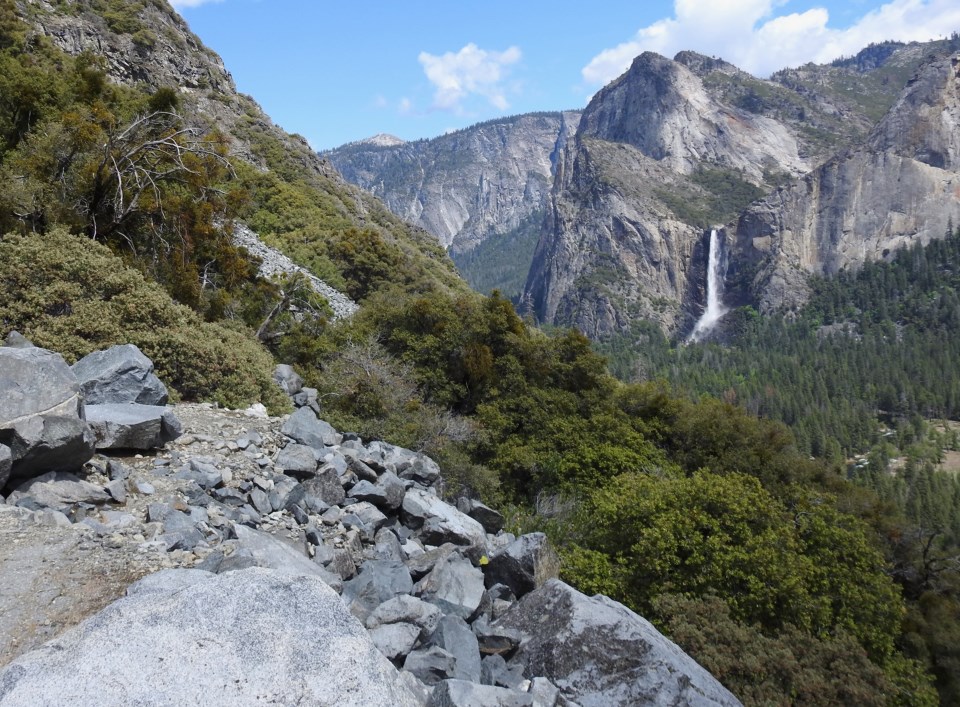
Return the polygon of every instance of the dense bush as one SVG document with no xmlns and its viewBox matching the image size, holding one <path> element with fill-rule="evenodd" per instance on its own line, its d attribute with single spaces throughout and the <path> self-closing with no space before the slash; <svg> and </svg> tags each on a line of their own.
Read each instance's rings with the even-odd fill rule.
<svg viewBox="0 0 960 707">
<path fill-rule="evenodd" d="M 39 345 L 62 353 L 70 362 L 94 350 L 121 343 L 135 343 L 154 361 L 159 377 L 185 399 L 211 399 L 231 407 L 241 407 L 261 399 L 275 413 L 289 405 L 272 379 L 273 360 L 268 353 L 256 344 L 250 332 L 224 325 L 204 322 L 193 310 L 173 302 L 163 289 L 120 260 L 102 245 L 58 229 L 43 235 L 6 235 L 0 242 L 0 326 L 5 332 L 15 328 Z"/>
</svg>

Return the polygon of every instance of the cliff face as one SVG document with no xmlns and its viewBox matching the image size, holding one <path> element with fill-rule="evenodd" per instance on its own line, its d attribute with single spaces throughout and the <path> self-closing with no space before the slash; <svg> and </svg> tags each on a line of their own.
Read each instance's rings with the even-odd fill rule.
<svg viewBox="0 0 960 707">
<path fill-rule="evenodd" d="M 731 257 L 733 278 L 741 284 L 741 295 L 758 302 L 764 312 L 801 305 L 808 293 L 806 279 L 810 273 L 829 275 L 864 262 L 887 257 L 894 249 L 916 241 L 925 242 L 942 236 L 950 224 L 960 222 L 960 54 L 932 61 L 923 67 L 860 148 L 835 157 L 800 180 L 781 189 L 747 209 L 737 221 L 735 247 Z"/>
<path fill-rule="evenodd" d="M 586 108 L 575 137 L 564 149 L 542 234 L 526 284 L 523 303 L 543 322 L 577 326 L 592 337 L 602 337 L 627 327 L 631 319 L 654 319 L 670 332 L 690 326 L 704 297 L 703 285 L 706 256 L 705 235 L 711 226 L 736 212 L 720 197 L 728 184 L 751 196 L 762 194 L 772 174 L 800 175 L 809 168 L 792 133 L 777 121 L 720 102 L 710 95 L 699 77 L 682 64 L 647 52 L 636 59 L 628 72 L 599 92 Z"/>
<path fill-rule="evenodd" d="M 323 154 L 350 181 L 382 199 L 393 213 L 426 229 L 454 253 L 463 253 L 471 250 L 491 236 L 507 234 L 544 209 L 553 179 L 553 165 L 560 148 L 576 129 L 579 112 L 522 115 L 481 124 L 430 140 L 402 143 L 373 139 L 350 144 Z"/>
</svg>

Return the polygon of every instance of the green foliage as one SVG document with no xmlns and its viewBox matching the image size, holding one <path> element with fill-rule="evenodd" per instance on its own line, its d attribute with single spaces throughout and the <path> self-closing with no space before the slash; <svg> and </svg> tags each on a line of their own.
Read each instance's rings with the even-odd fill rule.
<svg viewBox="0 0 960 707">
<path fill-rule="evenodd" d="M 696 186 L 664 188 L 656 186 L 653 191 L 658 198 L 671 209 L 678 219 L 686 223 L 705 229 L 719 223 L 727 223 L 744 209 L 748 204 L 765 195 L 765 190 L 748 181 L 739 173 L 729 169 L 708 167 L 700 165 L 690 177 L 691 184 Z"/>
<path fill-rule="evenodd" d="M 787 705 L 875 705 L 879 707 L 891 704 L 932 706 L 938 704 L 936 692 L 922 678 L 908 673 L 917 671 L 916 666 L 904 661 L 892 661 L 886 671 L 869 660 L 863 648 L 846 633 L 818 638 L 789 624 L 776 636 L 769 636 L 754 625 L 735 620 L 725 602 L 714 595 L 695 598 L 666 594 L 654 601 L 655 620 L 661 629 L 690 654 L 748 706 Z"/>
<path fill-rule="evenodd" d="M 832 509 L 829 500 L 819 496 L 798 498 L 791 506 L 777 501 L 754 478 L 735 473 L 723 475 L 699 472 L 690 477 L 658 478 L 645 474 L 625 473 L 586 497 L 577 520 L 577 544 L 592 554 L 575 553 L 566 573 L 588 568 L 590 581 L 615 590 L 611 595 L 642 611 L 651 610 L 653 601 L 663 592 L 699 596 L 714 594 L 726 601 L 736 619 L 760 625 L 767 632 L 778 632 L 789 624 L 821 637 L 842 631 L 855 637 L 873 659 L 882 660 L 892 655 L 902 608 L 897 588 L 884 573 L 883 557 L 868 541 L 864 526 Z"/>
<path fill-rule="evenodd" d="M 136 343 L 154 363 L 159 376 L 184 399 L 209 399 L 234 408 L 260 400 L 276 413 L 289 405 L 272 379 L 273 359 L 255 344 L 249 333 L 233 327 L 203 322 L 192 310 L 172 302 L 158 285 L 146 281 L 140 273 L 125 265 L 104 246 L 57 229 L 43 235 L 6 235 L 0 242 L 0 326 L 5 332 L 15 328 L 39 345 L 56 350 L 72 361 L 94 350 L 122 343 Z"/>
<path fill-rule="evenodd" d="M 540 234 L 543 214 L 537 211 L 515 229 L 505 234 L 491 235 L 473 249 L 464 253 L 452 253 L 452 258 L 459 272 L 475 291 L 486 294 L 495 290 L 515 302 L 522 292 Z"/>
</svg>

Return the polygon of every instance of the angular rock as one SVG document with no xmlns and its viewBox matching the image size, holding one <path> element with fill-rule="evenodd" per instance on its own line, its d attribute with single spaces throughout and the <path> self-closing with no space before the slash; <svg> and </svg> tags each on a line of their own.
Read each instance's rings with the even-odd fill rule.
<svg viewBox="0 0 960 707">
<path fill-rule="evenodd" d="M 415 591 L 422 599 L 437 606 L 447 615 L 455 615 L 467 620 L 476 613 L 484 594 L 483 575 L 481 570 L 473 566 L 471 562 L 457 553 L 453 553 L 436 563 L 434 569 L 416 584 Z"/>
<path fill-rule="evenodd" d="M 174 440 L 182 434 L 182 426 L 172 411 L 164 407 L 143 405 L 131 403 L 123 404 L 112 404 L 90 405 L 85 406 L 86 419 L 96 435 L 96 449 L 123 449 L 146 450 L 162 447 L 165 443 Z"/>
<path fill-rule="evenodd" d="M 294 443 L 286 445 L 278 454 L 275 463 L 276 467 L 287 474 L 301 480 L 311 478 L 316 474 L 317 462 L 315 450 L 310 446 Z"/>
<path fill-rule="evenodd" d="M 473 622 L 472 629 L 478 640 L 481 653 L 485 655 L 501 655 L 510 653 L 519 645 L 521 637 L 519 632 L 502 626 L 491 625 L 486 616 L 482 616 Z"/>
<path fill-rule="evenodd" d="M 408 571 L 402 563 L 376 560 L 372 560 L 363 564 L 358 575 L 352 579 L 344 583 L 342 597 L 351 612 L 363 623 L 379 605 L 399 595 L 410 594 L 413 589 L 413 584 Z"/>
<path fill-rule="evenodd" d="M 290 415 L 281 428 L 282 433 L 296 442 L 313 448 L 321 452 L 328 446 L 339 444 L 341 437 L 332 426 L 318 418 L 310 408 L 302 407 Z"/>
<path fill-rule="evenodd" d="M 432 549 L 414 556 L 409 557 L 406 563 L 409 571 L 414 578 L 419 580 L 433 570 L 437 563 L 444 560 L 450 555 L 458 552 L 458 547 L 450 543 L 446 543 L 437 548 Z"/>
<path fill-rule="evenodd" d="M 533 696 L 527 693 L 509 689 L 478 684 L 462 680 L 453 679 L 443 681 L 436 686 L 431 694 L 427 707 L 533 707 Z"/>
<path fill-rule="evenodd" d="M 361 480 L 350 489 L 350 495 L 354 498 L 372 503 L 379 508 L 390 511 L 401 507 L 406 491 L 404 484 L 394 473 L 387 471 L 378 477 L 375 483 L 365 480 Z"/>
<path fill-rule="evenodd" d="M 12 330 L 4 340 L 3 346 L 13 348 L 33 348 L 34 344 L 16 330 Z"/>
<path fill-rule="evenodd" d="M 95 436 L 88 423 L 79 417 L 44 415 L 36 415 L 16 422 L 12 427 L 0 430 L 0 439 L 11 451 L 11 461 L 10 480 L 15 481 L 35 476 L 49 470 L 78 470 L 95 452 Z"/>
<path fill-rule="evenodd" d="M 404 662 L 403 668 L 411 673 L 428 686 L 436 685 L 443 680 L 452 677 L 456 666 L 456 658 L 449 652 L 437 646 L 430 646 L 412 651 L 407 656 Z"/>
<path fill-rule="evenodd" d="M 376 533 L 387 521 L 387 517 L 371 503 L 362 501 L 346 507 L 347 512 L 357 517 L 366 529 L 369 540 L 373 541 Z"/>
<path fill-rule="evenodd" d="M 328 565 L 328 570 L 335 573 L 344 580 L 348 580 L 356 575 L 357 569 L 350 552 L 345 549 L 338 549 L 333 552 L 333 556 Z"/>
<path fill-rule="evenodd" d="M 12 466 L 12 452 L 8 446 L 0 444 L 0 489 L 2 489 L 6 484 L 11 474 Z"/>
<path fill-rule="evenodd" d="M 134 344 L 125 344 L 94 352 L 79 360 L 71 367 L 79 382 L 86 404 L 133 403 L 155 406 L 167 405 L 168 395 L 166 387 L 153 372 L 153 363 Z"/>
<path fill-rule="evenodd" d="M 358 459 L 350 457 L 348 461 L 348 469 L 354 473 L 361 481 L 366 481 L 374 484 L 378 478 L 378 471 L 369 465 Z"/>
<path fill-rule="evenodd" d="M 402 505 L 402 518 L 409 527 L 421 530 L 422 539 L 429 544 L 440 545 L 448 542 L 465 548 L 465 553 L 473 559 L 479 560 L 485 550 L 486 534 L 480 523 L 446 503 L 435 495 L 420 489 L 412 488 L 406 492 Z"/>
<path fill-rule="evenodd" d="M 67 704 L 257 704 L 310 704 L 413 707 L 419 703 L 366 633 L 346 611 L 336 594 L 314 577 L 292 576 L 258 568 L 218 575 L 201 576 L 192 584 L 180 577 L 183 570 L 167 570 L 149 583 L 149 591 L 138 591 L 135 585 L 124 598 L 37 650 L 19 657 L 0 672 L 4 705 Z"/>
<path fill-rule="evenodd" d="M 339 585 L 340 579 L 312 561 L 297 547 L 277 537 L 265 532 L 252 529 L 236 523 L 233 527 L 238 540 L 240 549 L 248 551 L 258 566 L 272 569 L 286 574 L 318 577 L 330 586 Z"/>
<path fill-rule="evenodd" d="M 337 506 L 344 502 L 346 495 L 335 470 L 329 466 L 324 466 L 311 478 L 304 480 L 302 484 L 305 494 L 320 501 L 328 506 Z"/>
<path fill-rule="evenodd" d="M 434 485 L 441 477 L 441 472 L 439 467 L 435 461 L 424 455 L 418 453 L 412 461 L 407 464 L 401 464 L 397 465 L 397 471 L 400 478 L 414 481 L 428 487 Z"/>
<path fill-rule="evenodd" d="M 300 392 L 303 387 L 303 380 L 294 370 L 289 364 L 278 364 L 275 369 L 273 375 L 273 379 L 284 391 L 287 395 L 292 396 Z"/>
<path fill-rule="evenodd" d="M 405 557 L 399 541 L 397 537 L 393 531 L 387 528 L 382 528 L 376 532 L 374 539 L 374 553 L 377 559 L 403 561 Z"/>
<path fill-rule="evenodd" d="M 224 481 L 222 472 L 213 465 L 194 458 L 185 466 L 175 474 L 175 478 L 180 479 L 193 481 L 206 491 L 222 485 Z"/>
<path fill-rule="evenodd" d="M 120 478 L 109 482 L 104 488 L 116 502 L 122 504 L 126 503 L 127 495 L 126 482 Z"/>
<path fill-rule="evenodd" d="M 547 679 L 542 677 L 536 677 L 532 679 L 530 689 L 527 691 L 533 696 L 533 707 L 558 707 L 560 699 L 560 690 Z M 565 706 L 571 704 L 567 701 L 564 701 Z"/>
<path fill-rule="evenodd" d="M 17 505 L 32 509 L 48 508 L 67 513 L 75 504 L 103 504 L 111 502 L 112 498 L 103 488 L 82 480 L 72 474 L 64 472 L 49 472 L 20 484 L 8 497 L 6 502 L 10 505 Z"/>
<path fill-rule="evenodd" d="M 428 637 L 435 631 L 442 617 L 442 613 L 439 608 L 416 597 L 404 594 L 392 598 L 381 604 L 367 617 L 365 624 L 368 629 L 374 629 L 382 625 L 403 622 L 416 625 L 420 628 L 422 637 Z"/>
<path fill-rule="evenodd" d="M 460 498 L 457 502 L 457 509 L 481 523 L 487 533 L 492 534 L 498 533 L 504 527 L 504 517 L 498 512 L 490 508 L 478 500 L 465 498 Z"/>
<path fill-rule="evenodd" d="M 491 587 L 497 584 L 507 585 L 518 598 L 542 585 L 549 579 L 557 577 L 559 569 L 559 559 L 544 533 L 531 533 L 522 536 L 506 547 L 493 554 L 484 568 L 486 586 Z"/>
<path fill-rule="evenodd" d="M 679 705 L 741 705 L 739 701 L 703 668 L 644 619 L 620 604 L 600 595 L 589 598 L 560 581 L 551 578 L 540 588 L 528 594 L 495 623 L 499 626 L 519 631 L 524 638 L 510 664 L 525 665 L 525 674 L 546 677 L 569 699 L 585 707 L 674 704 Z"/>
<path fill-rule="evenodd" d="M 379 626 L 369 631 L 371 639 L 383 655 L 392 661 L 405 656 L 414 648 L 421 632 L 421 628 L 407 623 L 399 622 Z"/>
<path fill-rule="evenodd" d="M 444 616 L 430 640 L 431 644 L 442 648 L 454 656 L 455 664 L 452 677 L 478 683 L 481 678 L 481 657 L 476 637 L 466 622 L 458 616 L 449 615 Z"/>
<path fill-rule="evenodd" d="M 522 669 L 518 666 L 510 667 L 501 655 L 487 655 L 481 661 L 481 682 L 486 685 L 497 686 L 514 689 L 519 689 L 525 680 Z"/>
</svg>

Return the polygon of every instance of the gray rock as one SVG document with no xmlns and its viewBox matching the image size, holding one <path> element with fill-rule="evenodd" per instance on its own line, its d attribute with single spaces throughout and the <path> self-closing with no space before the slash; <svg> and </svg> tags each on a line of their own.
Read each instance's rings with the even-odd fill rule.
<svg viewBox="0 0 960 707">
<path fill-rule="evenodd" d="M 222 485 L 224 480 L 222 472 L 213 465 L 194 458 L 174 475 L 177 479 L 195 481 L 202 489 L 209 490 Z"/>
<path fill-rule="evenodd" d="M 11 474 L 12 466 L 12 451 L 6 445 L 0 444 L 0 489 L 2 489 L 6 484 Z"/>
<path fill-rule="evenodd" d="M 405 557 L 398 538 L 393 531 L 387 528 L 382 528 L 376 532 L 374 539 L 374 553 L 377 559 L 403 561 Z"/>
<path fill-rule="evenodd" d="M 71 367 L 79 382 L 86 404 L 133 403 L 155 406 L 165 406 L 168 400 L 168 393 L 166 388 L 153 372 L 153 363 L 134 344 L 125 344 L 94 352 L 79 360 Z"/>
<path fill-rule="evenodd" d="M 45 349 L 33 347 L 22 348 L 0 347 L 0 443 L 8 447 L 11 453 L 10 476 L 14 481 L 38 475 L 46 471 L 76 469 L 83 465 L 93 454 L 93 438 L 83 418 L 79 385 L 75 376 L 61 356 Z"/>
<path fill-rule="evenodd" d="M 350 457 L 348 461 L 348 469 L 354 473 L 362 481 L 366 481 L 374 484 L 378 478 L 378 471 L 369 465 L 358 459 Z"/>
<path fill-rule="evenodd" d="M 445 559 L 450 555 L 458 552 L 458 548 L 451 543 L 447 543 L 437 548 L 432 549 L 413 556 L 409 556 L 406 563 L 409 571 L 414 578 L 419 580 L 433 570 L 437 563 Z"/>
<path fill-rule="evenodd" d="M 154 580 L 146 590 L 132 589 L 131 594 L 39 649 L 19 657 L 0 672 L 3 705 L 108 704 L 310 704 L 413 707 L 419 703 L 359 624 L 347 613 L 336 594 L 314 577 L 294 576 L 255 568 L 222 575 L 193 574 L 191 578 L 167 578 L 184 570 L 167 571 L 161 581 Z"/>
<path fill-rule="evenodd" d="M 452 553 L 437 563 L 431 572 L 417 583 L 415 591 L 422 599 L 437 606 L 446 614 L 452 614 L 464 619 L 470 619 L 476 612 L 484 596 L 483 574 L 481 570 L 473 566 L 471 562 L 457 553 Z"/>
<path fill-rule="evenodd" d="M 341 548 L 333 551 L 333 556 L 328 565 L 328 569 L 338 575 L 344 580 L 348 580 L 352 578 L 356 575 L 357 571 L 356 565 L 349 551 Z"/>
<path fill-rule="evenodd" d="M 323 466 L 313 478 L 306 479 L 302 483 L 305 494 L 320 501 L 329 506 L 335 506 L 343 503 L 346 496 L 336 471 L 330 466 Z"/>
<path fill-rule="evenodd" d="M 414 647 L 420 636 L 421 629 L 414 625 L 401 622 L 381 625 L 369 631 L 372 640 L 377 647 L 388 659 L 393 660 L 406 656 Z"/>
<path fill-rule="evenodd" d="M 421 637 L 429 637 L 436 629 L 442 617 L 442 613 L 439 608 L 416 597 L 404 594 L 388 600 L 381 604 L 367 617 L 365 624 L 368 629 L 374 629 L 382 625 L 403 622 L 413 624 L 421 628 Z"/>
<path fill-rule="evenodd" d="M 350 489 L 350 495 L 357 499 L 370 502 L 382 509 L 389 511 L 398 509 L 402 504 L 406 491 L 404 484 L 393 472 L 388 471 L 377 477 L 375 484 L 365 479 L 360 481 Z"/>
<path fill-rule="evenodd" d="M 310 408 L 302 407 L 290 415 L 281 428 L 282 433 L 296 442 L 313 448 L 321 452 L 328 446 L 339 444 L 341 437 L 332 426 L 318 418 Z"/>
<path fill-rule="evenodd" d="M 406 524 L 412 528 L 419 528 L 424 541 L 430 544 L 439 545 L 449 542 L 465 548 L 464 552 L 473 559 L 477 560 L 484 554 L 486 534 L 480 523 L 446 503 L 435 495 L 421 489 L 411 488 L 406 492 L 402 505 L 402 516 Z"/>
<path fill-rule="evenodd" d="M 411 651 L 407 656 L 404 662 L 403 668 L 411 673 L 428 686 L 435 685 L 453 675 L 456 664 L 456 658 L 449 652 L 437 646 L 429 646 L 424 648 Z"/>
<path fill-rule="evenodd" d="M 265 492 L 258 488 L 253 488 L 249 494 L 250 503 L 261 515 L 266 515 L 272 512 L 273 508 L 268 496 Z M 306 514 L 298 506 L 294 506 L 295 512 L 298 511 L 306 518 Z"/>
<path fill-rule="evenodd" d="M 111 481 L 104 487 L 107 492 L 116 502 L 122 504 L 126 503 L 127 495 L 126 482 L 120 478 L 115 480 Z"/>
<path fill-rule="evenodd" d="M 490 508 L 478 500 L 465 498 L 460 498 L 457 502 L 457 509 L 481 523 L 487 533 L 492 534 L 498 533 L 504 527 L 504 517 L 498 512 Z"/>
<path fill-rule="evenodd" d="M 481 662 L 481 683 L 486 685 L 497 686 L 514 689 L 519 689 L 525 680 L 521 666 L 509 666 L 503 657 L 498 654 L 484 656 Z"/>
<path fill-rule="evenodd" d="M 458 616 L 448 615 L 443 617 L 437 629 L 431 638 L 430 643 L 440 647 L 452 654 L 455 658 L 455 664 L 452 677 L 478 683 L 481 678 L 481 657 L 477 640 L 467 623 Z"/>
<path fill-rule="evenodd" d="M 568 698 L 585 707 L 611 707 L 633 705 L 740 705 L 739 701 L 703 668 L 644 619 L 620 604 L 602 596 L 589 598 L 558 580 L 548 580 L 544 586 L 528 594 L 495 623 L 499 626 L 519 631 L 524 639 L 510 663 L 525 666 L 525 674 L 547 677 Z"/>
<path fill-rule="evenodd" d="M 485 616 L 481 616 L 472 623 L 472 630 L 477 637 L 481 653 L 485 655 L 503 655 L 511 652 L 519 645 L 521 637 L 519 632 L 502 626 L 492 625 Z"/>
<path fill-rule="evenodd" d="M 146 450 L 158 448 L 182 435 L 182 426 L 172 411 L 164 407 L 129 403 L 118 404 L 86 405 L 85 410 L 87 420 L 96 435 L 96 449 L 123 449 Z"/>
<path fill-rule="evenodd" d="M 534 707 L 557 707 L 560 697 L 560 690 L 547 679 L 542 677 L 536 677 L 532 679 L 530 689 L 527 691 L 532 695 Z"/>
<path fill-rule="evenodd" d="M 303 387 L 303 380 L 294 370 L 289 364 L 278 364 L 275 369 L 273 375 L 273 379 L 284 391 L 287 395 L 292 396 L 300 392 Z"/>
<path fill-rule="evenodd" d="M 397 465 L 398 476 L 402 479 L 411 480 L 426 486 L 433 486 L 441 477 L 441 472 L 439 466 L 431 459 L 425 455 L 419 454 L 410 463 Z"/>
<path fill-rule="evenodd" d="M 268 533 L 252 529 L 236 523 L 233 527 L 240 549 L 248 551 L 258 566 L 272 569 L 289 575 L 306 575 L 319 578 L 332 587 L 341 585 L 340 579 L 310 560 L 302 549 Z"/>
<path fill-rule="evenodd" d="M 533 707 L 533 696 L 528 693 L 455 679 L 443 681 L 436 686 L 431 694 L 427 707 Z"/>
<path fill-rule="evenodd" d="M 117 480 L 125 480 L 130 477 L 131 472 L 130 468 L 117 460 L 112 459 L 107 461 L 107 466 L 109 477 L 112 481 Z"/>
<path fill-rule="evenodd" d="M 387 522 L 387 517 L 371 503 L 362 501 L 351 505 L 346 508 L 347 512 L 356 516 L 362 524 L 365 530 L 364 535 L 369 541 L 373 541 L 377 531 Z"/>
<path fill-rule="evenodd" d="M 488 588 L 497 584 L 503 584 L 510 588 L 518 598 L 542 585 L 549 579 L 557 577 L 559 569 L 559 559 L 550 545 L 546 535 L 542 533 L 530 533 L 522 536 L 506 547 L 493 554 L 484 568 L 485 581 Z"/>
<path fill-rule="evenodd" d="M 205 538 L 203 534 L 196 526 L 196 521 L 190 515 L 178 510 L 171 509 L 163 517 L 162 526 L 168 550 L 178 549 L 187 550 L 192 550 L 198 545 L 204 542 Z"/>
<path fill-rule="evenodd" d="M 278 454 L 275 463 L 276 467 L 285 473 L 299 479 L 308 479 L 315 475 L 317 468 L 316 452 L 311 446 L 294 443 L 286 445 Z"/>
<path fill-rule="evenodd" d="M 22 483 L 8 496 L 7 503 L 33 509 L 40 508 L 48 508 L 67 513 L 75 504 L 105 504 L 112 500 L 111 496 L 101 487 L 82 480 L 72 474 L 64 472 L 49 472 L 45 474 Z"/>
<path fill-rule="evenodd" d="M 33 348 L 34 344 L 16 330 L 12 330 L 7 336 L 4 341 L 3 346 L 13 348 Z"/>
<path fill-rule="evenodd" d="M 363 564 L 358 575 L 343 584 L 343 599 L 353 614 L 363 623 L 379 605 L 399 595 L 412 593 L 413 584 L 408 571 L 402 563 L 376 560 L 372 560 Z"/>
</svg>

